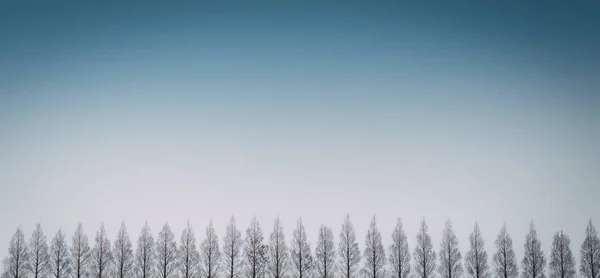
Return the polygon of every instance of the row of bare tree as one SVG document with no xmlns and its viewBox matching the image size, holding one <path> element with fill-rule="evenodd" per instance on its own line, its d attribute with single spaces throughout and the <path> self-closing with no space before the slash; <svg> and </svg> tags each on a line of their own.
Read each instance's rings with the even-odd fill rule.
<svg viewBox="0 0 600 278">
<path fill-rule="evenodd" d="M 182 232 L 179 247 L 169 225 L 165 223 L 155 240 L 147 223 L 143 227 L 138 239 L 135 252 L 124 223 L 122 224 L 112 246 L 102 223 L 96 235 L 92 249 L 80 223 L 72 238 L 72 244 L 68 247 L 64 232 L 60 229 L 48 245 L 41 226 L 37 225 L 28 244 L 22 230 L 18 228 L 11 241 L 4 263 L 3 278 L 221 278 L 332 278 L 336 277 L 347 278 L 363 277 L 368 278 L 432 278 L 437 276 L 445 278 L 469 277 L 476 278 L 514 278 L 520 275 L 524 278 L 545 278 L 546 259 L 532 221 L 527 235 L 520 271 L 513 248 L 512 240 L 504 225 L 495 241 L 496 251 L 490 262 L 484 247 L 485 243 L 477 223 L 469 237 L 470 248 L 463 261 L 458 242 L 450 221 L 446 222 L 439 252 L 435 253 L 425 220 L 421 223 L 412 257 L 402 222 L 399 218 L 392 234 L 392 243 L 386 251 L 382 243 L 382 238 L 374 216 L 365 239 L 365 247 L 361 256 L 352 222 L 347 214 L 342 225 L 338 244 L 336 248 L 332 228 L 320 226 L 314 254 L 308 241 L 302 219 L 298 220 L 288 248 L 280 220 L 276 219 L 268 243 L 264 242 L 263 232 L 256 218 L 252 219 L 243 240 L 233 217 L 226 229 L 221 248 L 211 220 L 205 238 L 198 248 L 193 230 L 189 223 Z M 576 275 L 576 263 L 570 248 L 570 239 L 563 231 L 555 232 L 551 250 L 548 273 L 551 278 L 570 278 Z M 586 237 L 581 246 L 580 276 L 587 278 L 600 278 L 600 241 L 591 220 L 586 229 Z"/>
</svg>

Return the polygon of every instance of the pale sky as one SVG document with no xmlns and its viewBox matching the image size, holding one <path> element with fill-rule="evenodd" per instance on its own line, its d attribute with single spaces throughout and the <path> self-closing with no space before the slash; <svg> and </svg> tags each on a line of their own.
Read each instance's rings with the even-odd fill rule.
<svg viewBox="0 0 600 278">
<path fill-rule="evenodd" d="M 490 260 L 494 251 L 493 243 L 503 223 L 507 224 L 520 263 L 529 222 L 534 219 L 547 259 L 553 234 L 562 228 L 568 235 L 579 266 L 579 251 L 590 217 L 600 229 L 600 104 L 599 3 L 564 4 L 504 2 L 482 4 L 404 5 L 391 3 L 332 5 L 271 4 L 263 6 L 201 4 L 169 7 L 149 4 L 31 4 L 0 3 L 0 257 L 5 257 L 11 236 L 20 224 L 28 240 L 36 223 L 41 223 L 49 239 L 61 226 L 70 238 L 80 220 L 92 242 L 101 221 L 113 239 L 122 220 L 135 241 L 146 219 L 156 237 L 164 221 L 169 221 L 178 240 L 188 218 L 200 242 L 211 217 L 221 238 L 231 215 L 235 215 L 242 234 L 255 214 L 268 238 L 275 217 L 280 216 L 288 242 L 298 217 L 302 216 L 314 251 L 319 224 L 333 228 L 336 242 L 346 212 L 356 228 L 361 250 L 371 217 L 375 214 L 387 249 L 397 217 L 402 217 L 412 251 L 420 221 L 425 216 L 437 253 L 445 220 L 452 219 L 464 257 L 474 222 L 479 221 Z"/>
</svg>

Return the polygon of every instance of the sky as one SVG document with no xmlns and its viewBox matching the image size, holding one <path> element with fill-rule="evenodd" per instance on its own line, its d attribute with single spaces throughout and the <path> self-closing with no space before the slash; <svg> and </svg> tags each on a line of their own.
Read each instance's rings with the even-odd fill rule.
<svg viewBox="0 0 600 278">
<path fill-rule="evenodd" d="M 0 9 L 0 257 L 5 257 L 11 236 L 20 225 L 28 240 L 36 223 L 40 223 L 49 239 L 62 227 L 70 239 L 79 221 L 92 241 L 101 222 L 113 240 L 123 220 L 134 241 L 147 220 L 155 236 L 166 221 L 170 224 L 178 240 L 188 219 L 200 242 L 211 218 L 221 238 L 232 214 L 243 232 L 255 215 L 268 238 L 275 218 L 280 216 L 288 242 L 299 216 L 304 222 L 313 249 L 320 224 L 333 228 L 336 243 L 345 214 L 350 214 L 362 250 L 370 219 L 375 215 L 387 249 L 398 216 L 402 218 L 412 251 L 421 219 L 425 219 L 437 251 L 446 219 L 452 220 L 463 257 L 468 249 L 468 235 L 478 220 L 491 259 L 497 234 L 504 222 L 513 239 L 518 261 L 522 259 L 524 241 L 530 221 L 534 221 L 547 257 L 554 232 L 562 229 L 571 237 L 571 246 L 579 264 L 579 251 L 589 218 L 600 228 L 600 77 L 600 3 L 596 1 L 545 2 L 525 1 L 452 1 L 408 3 L 400 1 L 259 1 L 134 2 L 2 1 Z"/>
</svg>

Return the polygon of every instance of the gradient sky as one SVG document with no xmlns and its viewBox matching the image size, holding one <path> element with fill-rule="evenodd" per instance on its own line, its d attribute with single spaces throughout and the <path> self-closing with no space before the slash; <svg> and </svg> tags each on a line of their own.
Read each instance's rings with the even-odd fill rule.
<svg viewBox="0 0 600 278">
<path fill-rule="evenodd" d="M 147 219 L 155 235 L 166 220 L 171 224 L 178 240 L 186 220 L 190 219 L 200 241 L 211 217 L 221 237 L 232 214 L 243 232 L 255 214 L 268 237 L 277 214 L 281 217 L 289 241 L 297 218 L 302 215 L 314 249 L 319 224 L 331 226 L 337 238 L 344 215 L 350 213 L 362 249 L 370 218 L 376 214 L 387 247 L 397 217 L 402 217 L 413 250 L 419 222 L 425 216 L 437 251 L 446 218 L 453 220 L 463 256 L 468 248 L 467 239 L 475 221 L 479 221 L 491 257 L 493 241 L 504 222 L 512 236 L 520 264 L 528 224 L 533 218 L 548 257 L 552 235 L 561 228 L 568 233 L 578 263 L 587 220 L 592 218 L 600 229 L 600 2 L 496 1 L 421 3 L 350 1 L 306 1 L 252 2 L 202 1 L 166 5 L 143 1 L 125 3 L 111 2 L 1 1 L 0 12 L 0 257 L 4 257 L 15 228 L 21 224 L 28 240 L 35 224 L 40 222 L 49 238 L 62 226 L 70 238 L 78 221 L 82 222 L 91 241 L 102 220 L 112 236 L 123 219 L 134 239 Z"/>
</svg>

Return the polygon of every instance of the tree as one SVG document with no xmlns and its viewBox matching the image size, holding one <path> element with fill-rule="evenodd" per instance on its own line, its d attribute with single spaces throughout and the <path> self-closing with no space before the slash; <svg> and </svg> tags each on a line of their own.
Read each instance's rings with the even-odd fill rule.
<svg viewBox="0 0 600 278">
<path fill-rule="evenodd" d="M 178 277 L 185 278 L 198 278 L 199 272 L 200 254 L 196 246 L 196 239 L 192 228 L 188 219 L 186 228 L 183 231 L 181 235 L 181 244 L 179 248 L 179 260 L 180 276 Z"/>
<path fill-rule="evenodd" d="M 428 278 L 432 276 L 436 267 L 435 262 L 436 258 L 436 254 L 433 248 L 430 235 L 427 232 L 428 228 L 424 218 L 421 223 L 420 231 L 417 235 L 417 245 L 414 251 L 415 265 L 415 272 L 419 278 Z"/>
<path fill-rule="evenodd" d="M 575 260 L 570 248 L 570 240 L 568 236 L 561 230 L 554 235 L 550 258 L 549 271 L 550 269 L 550 278 L 573 278 L 576 272 L 575 267 Z"/>
<path fill-rule="evenodd" d="M 447 220 L 446 222 L 442 240 L 441 245 L 440 243 L 441 249 L 439 254 L 440 260 L 440 264 L 438 270 L 441 277 L 448 278 L 454 278 L 461 277 L 463 271 L 461 261 L 462 257 L 459 248 L 458 240 L 453 230 L 452 225 L 450 220 Z"/>
<path fill-rule="evenodd" d="M 339 247 L 338 251 L 340 256 L 339 259 L 340 259 L 339 264 L 341 273 L 343 278 L 354 278 L 357 276 L 357 272 L 361 258 L 359 247 L 356 241 L 355 230 L 353 225 L 350 221 L 349 214 L 347 214 L 341 229 Z"/>
<path fill-rule="evenodd" d="M 72 243 L 71 252 L 71 260 L 73 264 L 73 278 L 84 278 L 88 276 L 89 271 L 90 255 L 91 255 L 90 250 L 91 250 L 88 242 L 88 238 L 84 231 L 81 223 L 78 223 L 78 225 L 73 236 Z"/>
<path fill-rule="evenodd" d="M 154 239 L 151 232 L 147 222 L 146 222 L 143 227 L 141 232 L 138 238 L 136 256 L 136 267 L 137 277 L 142 278 L 152 278 L 154 273 L 153 268 L 155 261 Z"/>
<path fill-rule="evenodd" d="M 336 261 L 335 263 L 336 252 L 334 242 L 333 232 L 332 229 L 322 225 L 319 230 L 319 233 L 315 253 L 315 267 L 317 278 L 334 278 L 336 273 Z"/>
<path fill-rule="evenodd" d="M 382 238 L 381 234 L 378 229 L 375 216 L 373 216 L 369 229 L 365 238 L 365 247 L 364 254 L 365 262 L 363 270 L 365 277 L 376 278 L 383 278 L 385 275 L 385 266 L 386 260 L 385 251 L 384 247 L 382 243 Z"/>
<path fill-rule="evenodd" d="M 503 225 L 497 238 L 495 241 L 496 248 L 496 252 L 493 257 L 494 265 L 494 273 L 497 278 L 516 278 L 518 275 L 518 269 L 516 257 L 514 252 L 512 239 L 508 233 L 505 225 Z"/>
<path fill-rule="evenodd" d="M 102 223 L 99 230 L 96 235 L 95 241 L 95 245 L 91 253 L 91 272 L 94 278 L 105 278 L 112 277 L 111 268 L 113 262 L 113 258 L 109 239 L 108 238 L 103 223 Z"/>
<path fill-rule="evenodd" d="M 35 229 L 32 234 L 30 241 L 29 247 L 30 253 L 30 261 L 32 278 L 45 278 L 49 274 L 50 270 L 50 262 L 49 251 L 47 243 L 47 239 L 42 229 L 40 224 L 38 223 Z"/>
<path fill-rule="evenodd" d="M 29 249 L 25 240 L 24 234 L 21 228 L 18 227 L 10 242 L 8 250 L 8 255 L 3 261 L 4 267 L 4 271 L 1 278 L 25 278 L 31 270 L 31 266 L 29 263 L 29 255 L 30 257 Z"/>
<path fill-rule="evenodd" d="M 241 233 L 236 227 L 235 218 L 232 216 L 228 225 L 226 229 L 226 233 L 223 240 L 223 247 L 224 261 L 223 259 L 226 275 L 225 273 L 225 278 L 238 278 L 239 276 L 241 264 L 241 256 L 240 252 L 243 244 L 241 237 Z"/>
<path fill-rule="evenodd" d="M 484 241 L 482 236 L 477 222 L 476 221 L 473 231 L 469 236 L 470 248 L 466 255 L 465 262 L 465 267 L 470 277 L 475 278 L 487 278 L 489 275 L 488 257 L 484 245 Z"/>
<path fill-rule="evenodd" d="M 177 267 L 177 248 L 174 235 L 168 223 L 165 223 L 160 231 L 157 239 L 156 254 L 156 271 L 161 278 L 170 278 L 174 276 L 173 274 Z"/>
<path fill-rule="evenodd" d="M 72 271 L 71 264 L 68 247 L 67 246 L 65 233 L 60 228 L 51 242 L 50 251 L 50 262 L 52 271 L 52 276 L 55 278 L 59 278 L 70 277 Z"/>
<path fill-rule="evenodd" d="M 543 252 L 541 248 L 541 243 L 538 237 L 533 221 L 530 224 L 529 231 L 526 237 L 524 257 L 522 261 L 522 274 L 524 278 L 541 278 L 545 277 L 544 273 L 544 269 L 546 262 Z"/>
<path fill-rule="evenodd" d="M 307 238 L 305 228 L 302 222 L 302 217 L 297 222 L 297 226 L 293 233 L 292 245 L 291 252 L 293 270 L 293 277 L 300 278 L 311 277 L 311 274 L 313 266 L 313 260 L 309 244 Z"/>
<path fill-rule="evenodd" d="M 268 269 L 270 273 L 272 278 L 287 278 L 288 262 L 288 251 L 282 226 L 279 217 L 277 217 L 274 223 L 273 231 L 270 236 L 269 245 L 269 254 Z"/>
<path fill-rule="evenodd" d="M 588 278 L 596 278 L 600 277 L 600 241 L 598 237 L 597 232 L 593 224 L 590 218 L 586 231 L 586 236 L 584 241 L 581 247 L 581 259 L 580 272 L 583 277 Z"/>
<path fill-rule="evenodd" d="M 405 278 L 409 277 L 411 270 L 410 259 L 410 254 L 407 237 L 403 229 L 403 224 L 400 218 L 398 218 L 396 226 L 392 234 L 392 243 L 389 249 L 389 261 L 391 268 L 391 278 Z"/>
<path fill-rule="evenodd" d="M 126 229 L 125 222 L 122 222 L 115 241 L 114 246 L 115 264 L 114 264 L 116 276 L 118 278 L 129 278 L 133 276 L 134 272 L 134 261 L 132 244 Z"/>
<path fill-rule="evenodd" d="M 214 229 L 212 219 L 206 229 L 206 236 L 205 240 L 201 243 L 202 260 L 202 264 L 201 271 L 203 278 L 215 278 L 219 276 L 220 272 L 220 265 L 221 255 L 219 246 L 218 242 L 219 240 L 216 234 Z"/>
<path fill-rule="evenodd" d="M 264 238 L 263 233 L 255 216 L 253 217 L 249 226 L 246 231 L 246 235 L 244 249 L 245 268 L 244 273 L 246 278 L 262 278 L 265 276 L 267 260 L 267 246 L 263 244 Z"/>
</svg>

